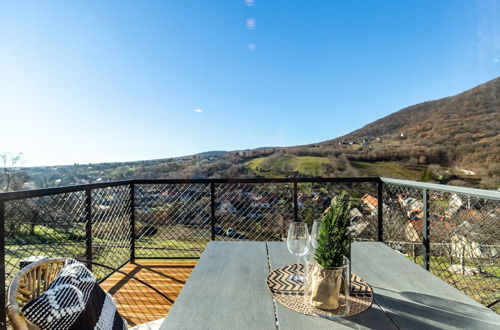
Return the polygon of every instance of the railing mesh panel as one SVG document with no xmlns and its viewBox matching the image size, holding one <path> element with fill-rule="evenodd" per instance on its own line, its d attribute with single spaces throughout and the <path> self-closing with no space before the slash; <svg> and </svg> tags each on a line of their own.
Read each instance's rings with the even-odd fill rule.
<svg viewBox="0 0 500 330">
<path fill-rule="evenodd" d="M 14 275 L 19 271 L 21 260 L 31 257 L 64 257 L 85 258 L 86 245 L 85 240 L 85 192 L 73 192 L 62 194 L 18 200 L 5 202 L 5 265 L 6 283 L 8 284 Z"/>
<path fill-rule="evenodd" d="M 500 298 L 500 210 L 498 201 L 489 200 L 452 193 L 447 193 L 432 191 L 429 193 L 430 253 L 430 271 L 444 279 L 449 283 L 485 305 L 492 303 Z M 500 313 L 500 305 L 496 304 L 496 311 Z"/>
<path fill-rule="evenodd" d="M 195 258 L 200 256 L 211 237 L 210 196 L 210 184 L 137 184 L 135 188 L 136 249 L 136 257 L 141 258 Z"/>
<path fill-rule="evenodd" d="M 129 185 L 120 186 L 96 189 L 92 190 L 92 249 L 93 261 L 115 268 L 120 266 L 130 260 L 131 250 L 131 223 L 130 219 L 131 209 L 131 194 Z M 97 278 L 101 278 L 109 273 L 109 270 L 94 266 L 93 270 Z"/>
<path fill-rule="evenodd" d="M 346 193 L 352 205 L 351 215 L 351 235 L 354 240 L 372 241 L 377 239 L 378 216 L 377 201 L 377 183 L 367 182 L 354 182 L 350 183 L 342 182 L 336 182 L 334 183 L 298 183 L 297 188 L 297 194 L 298 216 L 299 220 L 305 222 L 310 227 L 315 219 L 319 219 L 330 205 L 332 200 L 342 192 Z"/>
<path fill-rule="evenodd" d="M 414 187 L 396 185 L 384 184 L 383 189 L 383 241 L 396 250 L 405 254 L 415 262 L 422 266 L 423 264 L 423 251 L 422 222 L 417 220 L 417 216 L 420 216 L 423 209 L 423 201 L 422 190 Z"/>
<path fill-rule="evenodd" d="M 431 272 L 484 305 L 489 305 L 500 299 L 500 209 L 498 201 L 447 192 L 429 190 L 428 194 L 429 268 Z M 390 184 L 384 184 L 384 241 L 392 247 L 401 252 L 420 265 L 424 265 L 423 224 L 424 220 L 423 189 L 406 186 Z M 500 307 L 498 303 L 492 307 L 496 312 L 500 312 Z"/>
<path fill-rule="evenodd" d="M 22 260 L 31 257 L 70 257 L 80 259 L 87 259 L 86 247 L 87 243 L 86 228 L 87 212 L 85 191 L 79 191 L 10 201 L 5 202 L 5 261 L 6 283 L 8 284 L 14 275 L 19 271 Z M 115 268 L 129 260 L 130 256 L 130 190 L 128 185 L 91 190 L 92 237 L 92 260 Z M 94 271 L 96 278 L 100 279 L 112 272 L 102 267 L 95 266 Z"/>
<path fill-rule="evenodd" d="M 288 225 L 293 219 L 293 193 L 292 186 L 287 183 L 276 183 L 260 184 L 217 184 L 215 188 L 216 222 L 216 240 L 244 240 L 273 241 L 286 239 Z"/>
<path fill-rule="evenodd" d="M 136 246 L 136 258 L 184 258 L 199 257 L 211 238 L 211 185 L 208 183 L 194 184 L 137 184 L 135 190 Z M 293 183 L 214 183 L 215 240 L 258 240 L 263 241 L 286 240 L 288 225 L 294 218 Z M 320 218 L 334 196 L 343 191 L 347 192 L 356 208 L 353 212 L 353 225 L 356 239 L 371 240 L 376 239 L 377 225 L 377 214 L 376 205 L 377 183 L 302 183 L 298 185 L 298 218 L 311 224 L 314 219 Z"/>
</svg>

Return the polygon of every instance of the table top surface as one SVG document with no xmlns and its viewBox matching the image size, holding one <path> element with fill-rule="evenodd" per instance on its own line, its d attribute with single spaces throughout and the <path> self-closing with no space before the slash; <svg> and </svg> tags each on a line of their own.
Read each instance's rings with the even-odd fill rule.
<svg viewBox="0 0 500 330">
<path fill-rule="evenodd" d="M 350 317 L 332 320 L 297 313 L 275 302 L 267 287 L 266 280 L 269 271 L 295 262 L 295 257 L 288 252 L 285 242 L 231 242 L 213 241 L 208 245 L 186 284 L 166 317 L 161 329 L 326 329 L 482 329 L 500 329 L 500 316 L 457 290 L 382 243 L 374 242 L 357 242 L 352 244 L 352 272 L 358 275 L 371 285 L 374 295 L 373 305 L 363 313 Z"/>
</svg>

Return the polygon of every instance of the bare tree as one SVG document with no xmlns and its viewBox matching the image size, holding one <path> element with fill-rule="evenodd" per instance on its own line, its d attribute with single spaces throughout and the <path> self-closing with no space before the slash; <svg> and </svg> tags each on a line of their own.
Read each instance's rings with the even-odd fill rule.
<svg viewBox="0 0 500 330">
<path fill-rule="evenodd" d="M 28 176 L 26 172 L 15 167 L 22 162 L 22 153 L 15 154 L 11 153 L 2 153 L 0 156 L 0 191 L 11 191 L 20 190 L 24 184 L 28 181 Z"/>
</svg>

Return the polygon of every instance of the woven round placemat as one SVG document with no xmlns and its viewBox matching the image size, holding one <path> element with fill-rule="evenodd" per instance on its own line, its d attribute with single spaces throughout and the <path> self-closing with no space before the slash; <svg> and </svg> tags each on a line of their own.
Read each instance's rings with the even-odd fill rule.
<svg viewBox="0 0 500 330">
<path fill-rule="evenodd" d="M 297 264 L 292 264 L 274 270 L 269 273 L 267 277 L 267 285 L 275 300 L 284 306 L 294 311 L 308 315 L 319 316 L 317 315 L 335 317 L 341 314 L 346 314 L 341 309 L 334 311 L 321 310 L 313 307 L 309 304 L 305 303 L 303 286 L 295 282 L 291 279 L 291 275 L 297 274 Z M 349 312 L 346 316 L 352 316 L 361 313 L 370 307 L 373 302 L 373 295 L 371 287 L 357 275 L 351 273 L 350 296 L 346 298 L 349 300 Z M 298 273 L 303 274 L 303 265 L 299 265 Z M 343 304 L 343 300 L 345 296 L 341 295 L 341 299 L 340 304 Z"/>
</svg>

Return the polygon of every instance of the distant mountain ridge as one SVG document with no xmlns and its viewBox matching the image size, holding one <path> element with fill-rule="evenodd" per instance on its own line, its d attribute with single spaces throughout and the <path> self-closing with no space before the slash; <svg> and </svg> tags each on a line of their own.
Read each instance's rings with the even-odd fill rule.
<svg viewBox="0 0 500 330">
<path fill-rule="evenodd" d="M 500 115 L 500 76 L 494 79 L 454 96 L 447 97 L 433 101 L 429 101 L 407 107 L 371 123 L 346 135 L 324 142 L 336 141 L 346 139 L 350 139 L 371 138 L 394 134 L 398 134 L 406 132 L 421 135 L 423 132 L 435 129 L 442 129 L 443 126 L 452 129 L 457 120 L 464 120 L 463 128 L 478 134 L 483 126 L 471 126 L 471 122 L 486 125 L 487 130 L 496 128 L 498 130 Z"/>
<path fill-rule="evenodd" d="M 445 163 L 476 169 L 492 166 L 496 168 L 500 161 L 500 77 L 496 78 L 457 95 L 422 103 L 408 107 L 384 117 L 348 134 L 332 140 L 324 141 L 319 145 L 332 145 L 344 141 L 383 138 L 389 138 L 393 140 L 390 146 L 395 153 L 405 148 L 408 154 L 425 156 L 430 149 L 442 154 Z M 410 147 L 414 152 L 408 151 Z"/>
<path fill-rule="evenodd" d="M 176 157 L 176 158 L 180 158 L 193 156 L 202 157 L 207 157 L 220 156 L 229 153 L 248 152 L 252 151 L 271 150 L 281 147 L 258 147 L 260 148 L 250 149 L 243 149 L 227 151 L 220 150 L 220 151 L 214 150 L 216 151 L 210 151 L 197 153 L 193 155 Z"/>
</svg>

